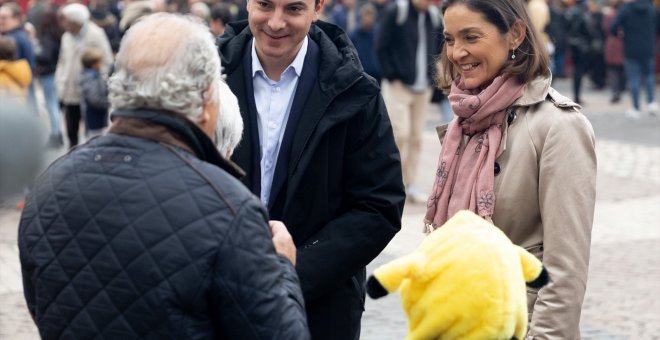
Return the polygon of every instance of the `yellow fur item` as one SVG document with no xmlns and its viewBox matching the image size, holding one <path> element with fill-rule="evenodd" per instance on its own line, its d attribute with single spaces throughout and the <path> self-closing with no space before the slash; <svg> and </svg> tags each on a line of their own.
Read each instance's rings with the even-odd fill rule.
<svg viewBox="0 0 660 340">
<path fill-rule="evenodd" d="M 461 211 L 439 228 L 426 237 L 414 252 L 377 268 L 367 284 L 368 295 L 377 298 L 400 289 L 403 308 L 408 318 L 409 340 L 419 339 L 508 340 L 512 338 L 523 339 L 527 330 L 527 302 L 525 282 L 530 282 L 537 287 L 546 283 L 548 278 L 540 260 L 522 248 L 513 244 L 500 229 L 470 211 Z"/>
</svg>

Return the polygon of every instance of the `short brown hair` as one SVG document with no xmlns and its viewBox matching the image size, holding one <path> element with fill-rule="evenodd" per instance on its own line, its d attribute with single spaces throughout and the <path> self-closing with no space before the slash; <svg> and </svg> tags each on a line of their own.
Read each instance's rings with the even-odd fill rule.
<svg viewBox="0 0 660 340">
<path fill-rule="evenodd" d="M 15 41 L 11 38 L 5 37 L 0 36 L 0 60 L 14 60 L 16 57 L 17 49 Z"/>
<path fill-rule="evenodd" d="M 444 15 L 447 9 L 453 5 L 462 4 L 471 10 L 482 14 L 485 19 L 496 27 L 501 34 L 507 33 L 516 22 L 521 22 L 525 27 L 525 37 L 522 43 L 516 50 L 516 58 L 507 60 L 501 73 L 514 77 L 522 83 L 526 83 L 539 76 L 550 77 L 549 62 L 549 57 L 546 50 L 532 25 L 523 1 L 517 0 L 444 0 L 442 6 L 442 14 Z M 436 79 L 439 87 L 444 91 L 448 91 L 454 79 L 458 76 L 458 72 L 447 57 L 446 47 L 444 45 L 439 60 L 442 68 Z"/>
<path fill-rule="evenodd" d="M 91 68 L 97 63 L 102 60 L 103 60 L 103 54 L 101 50 L 97 48 L 92 47 L 85 50 L 81 56 L 81 60 L 83 67 L 87 68 Z"/>
</svg>

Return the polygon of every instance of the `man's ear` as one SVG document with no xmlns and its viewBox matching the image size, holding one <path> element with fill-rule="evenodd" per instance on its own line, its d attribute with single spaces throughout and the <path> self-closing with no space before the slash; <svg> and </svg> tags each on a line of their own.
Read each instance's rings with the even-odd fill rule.
<svg viewBox="0 0 660 340">
<path fill-rule="evenodd" d="M 324 6 L 325 1 L 323 0 L 318 0 L 318 4 L 315 4 L 314 13 L 313 22 L 315 22 L 318 20 L 319 20 L 320 15 Z"/>
</svg>

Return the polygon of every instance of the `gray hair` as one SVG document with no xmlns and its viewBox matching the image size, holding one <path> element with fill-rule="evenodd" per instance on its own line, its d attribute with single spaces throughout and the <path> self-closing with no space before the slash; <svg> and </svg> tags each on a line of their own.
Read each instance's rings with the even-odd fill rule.
<svg viewBox="0 0 660 340">
<path fill-rule="evenodd" d="M 217 122 L 217 126 L 215 136 L 217 147 L 222 156 L 227 157 L 231 156 L 234 150 L 239 143 L 241 139 L 244 126 L 239 107 L 238 100 L 224 80 L 220 80 L 217 84 L 217 91 L 220 102 L 220 111 Z"/>
<path fill-rule="evenodd" d="M 63 17 L 68 21 L 75 23 L 82 26 L 88 21 L 90 17 L 90 13 L 87 7 L 81 4 L 77 3 L 72 3 L 63 7 L 62 12 Z"/>
<path fill-rule="evenodd" d="M 220 79 L 220 59 L 210 30 L 193 17 L 168 13 L 157 13 L 143 17 L 130 28 L 124 37 L 116 57 L 115 72 L 108 82 L 109 99 L 112 109 L 132 109 L 143 108 L 172 111 L 183 115 L 197 124 L 202 116 L 204 103 L 217 103 L 218 96 L 214 94 L 214 88 Z"/>
</svg>

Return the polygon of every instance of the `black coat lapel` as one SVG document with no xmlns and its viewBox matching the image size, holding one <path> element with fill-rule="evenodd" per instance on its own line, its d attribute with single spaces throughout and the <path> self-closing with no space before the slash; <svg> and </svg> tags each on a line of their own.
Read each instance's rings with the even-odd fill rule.
<svg viewBox="0 0 660 340">
<path fill-rule="evenodd" d="M 244 59 L 242 69 L 237 69 L 233 74 L 228 77 L 227 82 L 230 88 L 235 90 L 235 94 L 238 98 L 244 126 L 244 130 L 242 140 L 232 156 L 233 161 L 246 171 L 247 176 L 243 177 L 243 182 L 250 190 L 256 196 L 260 197 L 261 187 L 261 179 L 260 160 L 261 156 L 260 145 L 257 122 L 257 114 L 256 105 L 254 99 L 254 94 L 252 78 L 252 72 L 251 43 L 247 43 L 245 47 Z M 244 90 L 241 94 L 240 88 Z"/>
</svg>

